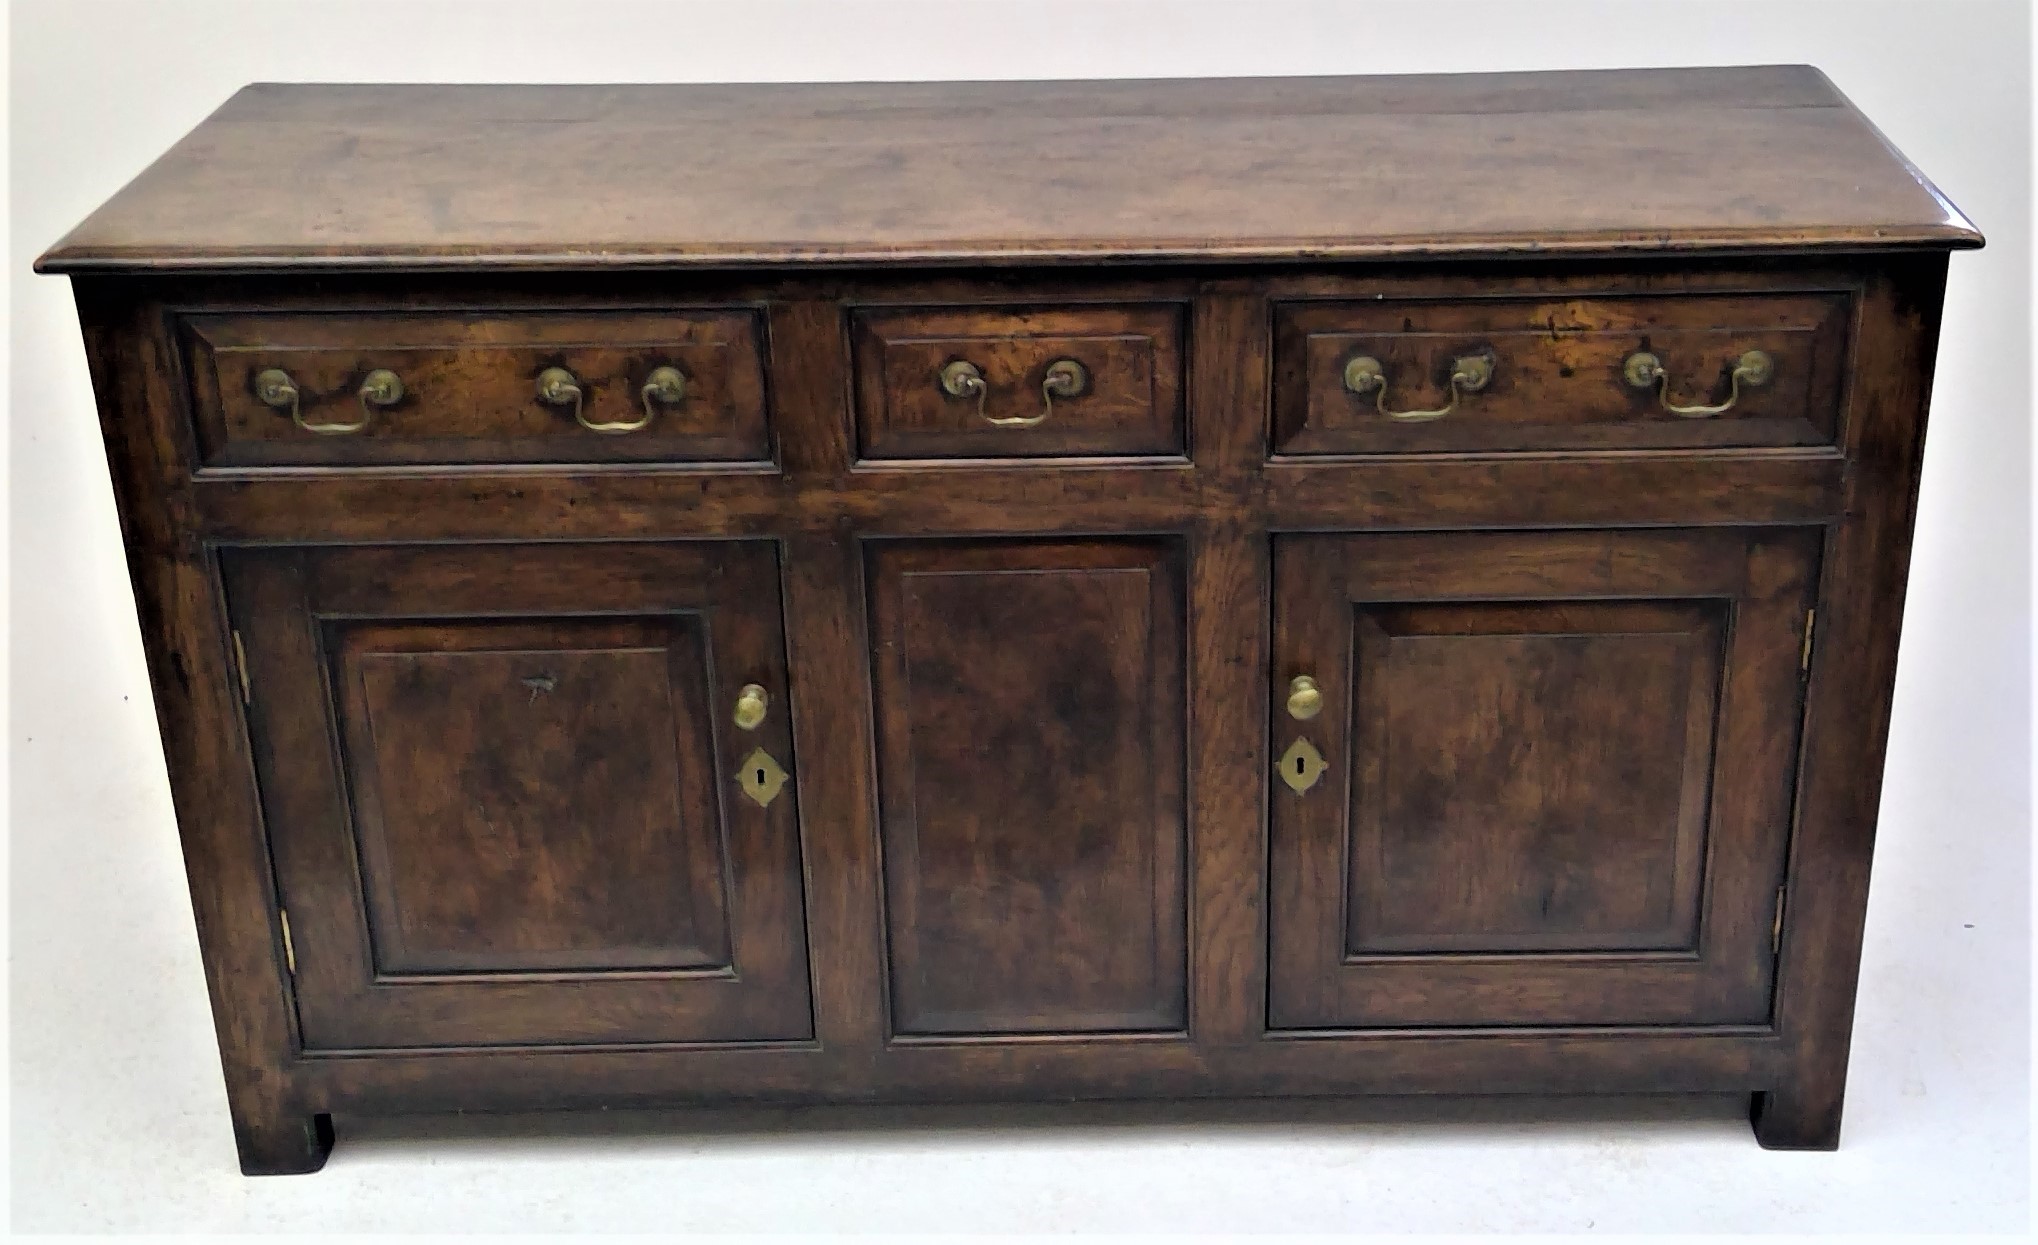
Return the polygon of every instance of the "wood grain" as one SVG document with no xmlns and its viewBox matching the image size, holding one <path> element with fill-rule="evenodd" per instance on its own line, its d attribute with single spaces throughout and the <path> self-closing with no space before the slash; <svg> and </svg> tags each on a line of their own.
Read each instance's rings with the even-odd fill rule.
<svg viewBox="0 0 2038 1245">
<path fill-rule="evenodd" d="M 1868 285 L 1859 348 L 1863 359 L 1847 416 L 1849 442 L 1848 520 L 1829 531 L 1822 577 L 1819 626 L 1812 652 L 1797 824 L 1792 842 L 1778 984 L 1777 1025 L 1789 1044 L 1789 1073 L 1750 1104 L 1756 1136 L 1766 1148 L 1832 1150 L 1839 1145 L 1853 1014 L 1906 581 L 1946 270 L 1944 255 L 1891 264 Z"/>
<path fill-rule="evenodd" d="M 1812 69 L 1744 69 L 1192 82 L 552 87 L 251 87 L 42 261 L 74 279 L 158 711 L 243 1171 L 308 1171 L 325 1161 L 333 1112 L 1364 1092 L 1749 1091 L 1764 1146 L 1835 1145 L 1945 254 L 1980 238 Z M 634 437 L 595 437 L 531 403 L 534 367 L 576 368 L 601 418 L 626 416 L 645 367 L 678 356 L 701 402 Z M 365 368 L 397 366 L 413 391 L 360 438 L 310 436 L 250 397 L 253 370 L 292 367 L 319 413 L 345 410 Z M 1344 360 L 1371 351 L 1393 376 L 1389 405 L 1439 403 L 1452 353 L 1474 347 L 1501 360 L 1495 384 L 1439 423 L 1391 428 L 1340 388 Z M 954 353 L 986 368 L 990 415 L 1025 414 L 1053 357 L 1085 360 L 1098 385 L 1035 429 L 983 429 L 926 374 Z M 1675 421 L 1614 374 L 1634 348 L 1663 356 L 1678 400 L 1723 399 L 1725 356 L 1756 345 L 1777 357 L 1777 377 L 1717 420 Z M 1272 762 L 1305 725 L 1333 768 L 1307 797 L 1274 782 Z M 735 761 L 762 743 L 793 777 L 768 810 L 734 792 Z M 1330 705 L 1305 724 L 1282 707 L 1295 674 L 1322 680 Z M 733 688 L 757 681 L 772 707 L 756 733 L 729 722 Z M 603 192 L 532 196 L 534 161 Z"/>
<path fill-rule="evenodd" d="M 771 452 L 761 358 L 762 327 L 755 309 L 612 310 L 597 314 L 543 308 L 440 314 L 402 312 L 191 316 L 183 319 L 200 441 L 207 466 L 382 465 L 413 463 L 676 461 L 769 462 Z M 356 433 L 311 432 L 256 397 L 256 375 L 281 368 L 296 385 L 304 422 L 340 426 L 366 421 Z M 582 390 L 584 419 L 600 425 L 649 421 L 635 432 L 604 434 L 578 424 L 571 405 L 541 402 L 535 384 L 541 371 L 564 367 Z M 366 409 L 357 392 L 372 369 L 393 370 L 405 388 L 394 405 Z M 686 385 L 680 402 L 646 401 L 641 392 L 653 370 L 677 368 Z"/>
<path fill-rule="evenodd" d="M 900 1034 L 965 1034 L 1183 1029 L 1186 1025 L 1183 583 L 1174 552 L 1164 543 L 877 544 L 869 555 L 893 1024 Z"/>
<path fill-rule="evenodd" d="M 1742 530 L 1706 532 L 1308 536 L 1277 541 L 1274 596 L 1276 680 L 1310 674 L 1326 692 L 1322 715 L 1298 722 L 1276 706 L 1271 748 L 1309 737 L 1332 766 L 1310 790 L 1273 792 L 1270 1023 L 1273 1028 L 1481 1025 L 1762 1024 L 1770 1013 L 1770 923 L 1787 835 L 1797 744 L 1800 651 L 1815 568 L 1815 532 Z"/>
<path fill-rule="evenodd" d="M 225 553 L 229 600 L 248 666 L 251 729 L 283 907 L 290 911 L 295 951 L 294 994 L 306 1049 L 334 1050 L 503 1044 L 801 1039 L 812 1036 L 793 794 L 762 808 L 740 795 L 733 777 L 743 754 L 760 745 L 792 767 L 774 554 L 768 546 L 702 543 L 676 546 L 250 549 Z M 752 733 L 725 724 L 738 685 L 755 682 L 782 708 Z M 482 665 L 448 671 L 450 655 Z M 435 657 L 437 671 L 416 670 L 421 654 Z"/>
<path fill-rule="evenodd" d="M 1543 602 L 1357 607 L 1351 768 L 1355 806 L 1349 841 L 1346 953 L 1583 951 L 1624 949 L 1695 950 L 1717 694 L 1723 658 L 1724 609 L 1680 602 Z"/>
<path fill-rule="evenodd" d="M 1462 300 L 1440 303 L 1374 299 L 1363 303 L 1293 303 L 1277 307 L 1276 453 L 1293 454 L 1833 445 L 1850 305 L 1845 296 L 1685 297 L 1648 299 Z M 1665 393 L 1633 386 L 1622 375 L 1627 358 L 1644 350 L 1657 356 L 1673 380 Z M 1482 355 L 1492 361 L 1491 380 L 1453 400 L 1449 383 L 1457 358 Z M 1377 359 L 1386 379 L 1385 392 L 1354 393 L 1343 383 L 1346 364 L 1361 356 Z M 1765 383 L 1734 390 L 1729 374 L 1744 351 L 1760 349 L 1770 357 L 1772 374 Z M 1729 402 L 1728 409 L 1705 419 L 1681 418 L 1663 407 Z M 1453 406 L 1449 415 L 1429 422 L 1399 422 L 1380 412 L 1438 410 Z"/>
<path fill-rule="evenodd" d="M 487 970 L 719 969 L 730 965 L 718 767 L 714 756 L 707 642 L 698 614 L 649 622 L 326 624 L 326 643 L 349 770 L 348 781 L 378 977 Z"/>
<path fill-rule="evenodd" d="M 39 261 L 43 271 L 238 267 L 625 267 L 649 264 L 1000 263 L 1114 259 L 1318 259 L 1423 254 L 1656 251 L 1711 247 L 1974 246 L 1974 229 L 1894 152 L 1817 70 L 1802 65 L 1742 68 L 1472 75 L 1070 82 L 580 86 L 254 85 L 244 89 Z M 601 194 L 532 192 L 534 168 L 567 187 L 601 187 Z"/>
<path fill-rule="evenodd" d="M 1183 454 L 1181 306 L 960 308 L 870 311 L 854 313 L 858 391 L 858 428 L 863 457 L 870 459 L 1052 457 Z M 987 391 L 979 397 L 950 395 L 939 385 L 942 370 L 956 361 L 976 366 Z M 1064 361 L 1076 363 L 1084 378 L 1080 393 L 1055 399 L 1044 387 L 1049 366 Z M 1036 426 L 991 422 L 1038 419 Z"/>
</svg>

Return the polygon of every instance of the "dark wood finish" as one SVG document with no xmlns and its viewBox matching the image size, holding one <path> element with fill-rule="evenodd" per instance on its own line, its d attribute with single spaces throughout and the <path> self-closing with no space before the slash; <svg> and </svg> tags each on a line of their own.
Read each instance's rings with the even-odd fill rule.
<svg viewBox="0 0 2038 1245">
<path fill-rule="evenodd" d="M 1177 556 L 1166 542 L 879 543 L 870 553 L 871 631 L 875 659 L 880 825 L 884 847 L 892 1024 L 899 1035 L 1182 1030 L 1186 1026 L 1183 587 Z"/>
<path fill-rule="evenodd" d="M 762 322 L 755 310 L 668 309 L 595 313 L 539 310 L 414 314 L 392 311 L 362 314 L 201 314 L 184 318 L 202 459 L 208 467 L 492 462 L 767 461 L 771 458 L 760 344 Z M 358 433 L 310 432 L 256 397 L 255 376 L 270 367 L 284 369 L 296 383 L 305 423 L 349 425 L 365 418 L 357 392 L 373 369 L 394 370 L 406 388 L 399 402 L 373 410 Z M 678 368 L 687 384 L 680 403 L 652 402 L 648 426 L 628 433 L 599 433 L 577 424 L 571 405 L 541 402 L 536 379 L 547 367 L 565 367 L 580 382 L 589 423 L 633 423 L 647 414 L 640 392 L 654 368 Z"/>
<path fill-rule="evenodd" d="M 1930 388 L 1946 275 L 1946 257 L 1936 254 L 1894 261 L 1864 297 L 1857 348 L 1860 359 L 1848 429 L 1847 521 L 1831 529 L 1821 579 L 1819 628 L 1812 648 L 1798 819 L 1790 860 L 1779 964 L 1776 1021 L 1790 1052 L 1789 1073 L 1755 1096 L 1751 1110 L 1756 1137 L 1768 1149 L 1834 1149 L 1838 1144 L 1863 927 Z"/>
<path fill-rule="evenodd" d="M 1641 448 L 1834 444 L 1848 298 L 1834 295 L 1532 300 L 1482 298 L 1460 302 L 1297 303 L 1277 307 L 1275 453 L 1282 454 Z M 1667 400 L 1684 406 L 1726 402 L 1733 363 L 1750 348 L 1771 357 L 1775 374 L 1765 384 L 1743 388 L 1727 411 L 1704 419 L 1679 417 L 1661 407 L 1657 390 L 1633 387 L 1622 377 L 1626 358 L 1645 349 L 1658 357 L 1672 378 Z M 1455 359 L 1480 354 L 1492 359 L 1492 380 L 1482 389 L 1462 396 L 1450 415 L 1430 422 L 1398 422 L 1379 412 L 1445 409 Z M 1342 381 L 1346 363 L 1359 355 L 1378 359 L 1387 378 L 1386 392 L 1351 393 Z"/>
<path fill-rule="evenodd" d="M 642 622 L 340 624 L 326 627 L 335 715 L 341 724 L 376 971 L 385 978 L 494 970 L 727 969 L 730 961 L 719 808 L 704 633 L 696 615 Z"/>
<path fill-rule="evenodd" d="M 792 767 L 775 562 L 768 545 L 607 545 L 407 549 L 399 547 L 227 550 L 223 556 L 237 642 L 246 653 L 250 725 L 282 905 L 294 936 L 296 1013 L 306 1049 L 802 1039 L 812 1035 L 792 793 L 759 808 L 729 778 L 754 746 Z M 759 683 L 780 708 L 752 732 L 729 724 L 737 687 Z"/>
<path fill-rule="evenodd" d="M 1800 663 L 1817 543 L 1812 532 L 1741 530 L 1711 532 L 1321 536 L 1278 539 L 1274 587 L 1276 685 L 1306 673 L 1324 689 L 1326 709 L 1300 722 L 1276 705 L 1272 749 L 1306 737 L 1332 762 L 1323 780 L 1301 793 L 1276 789 L 1272 817 L 1270 1026 L 1280 1028 L 1433 1025 L 1765 1024 L 1770 1010 L 1770 928 L 1789 825 L 1797 736 Z"/>
<path fill-rule="evenodd" d="M 1362 607 L 1357 611 L 1351 776 L 1358 814 L 1348 833 L 1346 955 L 1406 952 L 1494 954 L 1650 950 L 1689 952 L 1697 950 L 1718 687 L 1724 658 L 1725 611 L 1692 602 L 1545 602 Z"/>
<path fill-rule="evenodd" d="M 244 1171 L 312 1171 L 332 1146 L 332 1113 L 773 1102 L 1449 1092 L 1746 1091 L 1764 1146 L 1836 1145 L 1880 773 L 1946 253 L 1980 238 L 1812 69 L 1200 82 L 637 87 L 251 87 L 40 262 L 75 277 Z M 596 419 L 628 417 L 645 367 L 679 354 L 701 401 L 630 435 L 594 435 L 532 402 L 535 369 L 563 362 L 589 381 Z M 265 358 L 296 370 L 320 413 L 345 411 L 366 368 L 394 366 L 413 392 L 357 437 L 303 434 L 250 393 Z M 1663 356 L 1678 400 L 1719 399 L 1722 359 L 1753 344 L 1778 358 L 1775 380 L 1714 421 L 1673 421 L 1611 374 L 1633 348 Z M 1391 428 L 1341 389 L 1343 359 L 1370 351 L 1390 368 L 1389 406 L 1439 402 L 1449 357 L 1493 349 L 1496 383 L 1442 422 Z M 1099 384 L 1034 428 L 984 427 L 930 375 L 955 351 L 986 370 L 988 415 L 1025 414 L 1053 358 L 1081 359 Z M 1272 770 L 1302 727 L 1330 758 L 1330 775 L 1299 797 Z M 791 776 L 768 810 L 747 802 L 736 764 L 761 743 Z M 1306 724 L 1284 710 L 1302 662 L 1331 694 Z M 757 681 L 772 705 L 756 733 L 731 722 L 733 690 Z M 588 192 L 531 196 L 534 166 Z"/>
<path fill-rule="evenodd" d="M 863 458 L 876 459 L 1183 455 L 1181 308 L 1091 306 L 1001 310 L 985 308 L 864 311 L 855 314 L 859 439 Z M 977 366 L 987 389 L 983 399 L 948 394 L 940 384 L 942 370 L 957 360 Z M 1051 400 L 1045 389 L 1048 368 L 1063 359 L 1073 361 L 1088 373 L 1081 393 Z M 1039 417 L 1043 422 L 1029 426 L 988 422 Z"/>
<path fill-rule="evenodd" d="M 250 85 L 44 257 L 50 269 L 481 266 L 603 268 L 656 264 L 1015 263 L 1046 260 L 1367 258 L 1463 252 L 1652 251 L 1728 247 L 1972 246 L 1980 238 L 1815 69 L 1808 65 L 1519 74 L 1079 82 L 562 86 Z"/>
</svg>

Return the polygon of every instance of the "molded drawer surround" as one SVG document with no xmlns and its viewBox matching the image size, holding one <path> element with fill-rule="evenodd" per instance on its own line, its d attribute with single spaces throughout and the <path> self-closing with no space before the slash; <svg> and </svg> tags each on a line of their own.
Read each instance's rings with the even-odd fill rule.
<svg viewBox="0 0 2038 1245">
<path fill-rule="evenodd" d="M 1485 297 L 1448 300 L 1397 297 L 1358 301 L 1295 301 L 1275 306 L 1274 454 L 1286 455 L 1835 445 L 1851 297 L 1838 292 L 1818 294 Z"/>
<path fill-rule="evenodd" d="M 865 459 L 1180 456 L 1187 454 L 1183 398 L 1185 304 L 1045 304 L 1024 306 L 861 309 L 853 317 L 859 448 Z"/>
<path fill-rule="evenodd" d="M 207 467 L 650 461 L 766 464 L 771 458 L 761 312 L 742 307 L 444 312 L 192 313 L 181 318 L 201 450 Z M 541 378 L 565 381 L 541 393 Z M 280 376 L 290 388 L 264 383 Z"/>
</svg>

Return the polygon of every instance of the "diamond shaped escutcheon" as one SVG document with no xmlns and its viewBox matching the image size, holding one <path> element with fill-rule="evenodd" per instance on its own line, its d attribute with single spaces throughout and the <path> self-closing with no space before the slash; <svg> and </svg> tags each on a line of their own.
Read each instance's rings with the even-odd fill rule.
<svg viewBox="0 0 2038 1245">
<path fill-rule="evenodd" d="M 1328 764 L 1312 743 L 1306 738 L 1298 737 L 1276 764 L 1282 779 L 1299 796 L 1317 783 L 1328 768 Z"/>
<path fill-rule="evenodd" d="M 758 747 L 745 757 L 736 776 L 738 782 L 744 793 L 761 807 L 768 806 L 780 792 L 789 777 L 776 760 L 762 748 Z"/>
</svg>

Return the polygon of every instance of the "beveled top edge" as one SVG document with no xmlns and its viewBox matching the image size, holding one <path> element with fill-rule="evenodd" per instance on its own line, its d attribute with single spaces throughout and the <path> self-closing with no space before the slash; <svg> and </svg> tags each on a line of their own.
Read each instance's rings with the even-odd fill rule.
<svg viewBox="0 0 2038 1245">
<path fill-rule="evenodd" d="M 286 272 L 292 270 L 456 273 L 465 271 L 746 270 L 780 267 L 965 266 L 1224 264 L 1548 257 L 1577 258 L 1678 255 L 1734 256 L 1762 252 L 1824 254 L 1911 249 L 1970 250 L 1985 246 L 1985 238 L 1970 225 L 1949 222 L 1944 227 L 1922 226 L 1901 232 L 1881 230 L 1834 231 L 1814 237 L 1784 238 L 1769 232 L 1663 235 L 1493 236 L 1424 241 L 1276 240 L 1257 245 L 1163 244 L 1140 249 L 1080 243 L 1018 245 L 989 242 L 971 245 L 884 250 L 789 243 L 765 248 L 671 250 L 645 246 L 580 251 L 499 249 L 462 255 L 426 248 L 359 249 L 342 253 L 274 250 L 136 251 L 82 247 L 54 248 L 35 262 L 35 272 L 53 274 Z"/>
<path fill-rule="evenodd" d="M 425 271 L 906 265 L 1127 264 L 1974 248 L 1983 236 L 1812 66 L 1744 67 L 1395 76 L 958 82 L 491 86 L 418 84 L 255 84 L 243 89 L 35 262 L 37 272 Z M 528 162 L 576 160 L 579 182 L 605 191 L 563 209 L 530 186 Z M 354 204 L 364 168 L 384 175 L 382 194 Z M 821 189 L 810 203 L 799 198 L 807 177 Z M 1433 186 L 1441 206 L 1430 212 L 1419 200 Z M 1153 228 L 1170 214 L 1192 230 Z"/>
</svg>

